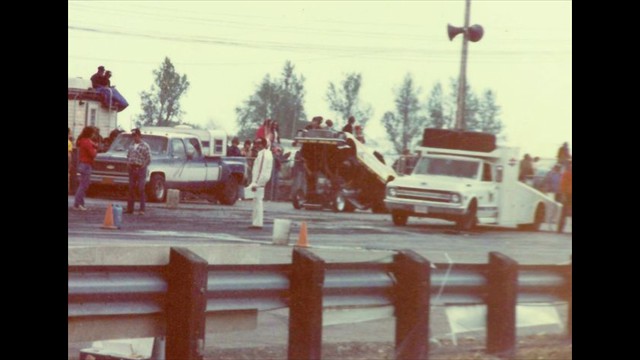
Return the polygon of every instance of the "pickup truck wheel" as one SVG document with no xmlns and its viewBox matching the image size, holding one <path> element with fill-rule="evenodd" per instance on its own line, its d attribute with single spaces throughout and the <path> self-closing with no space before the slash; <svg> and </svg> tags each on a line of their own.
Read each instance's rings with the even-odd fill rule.
<svg viewBox="0 0 640 360">
<path fill-rule="evenodd" d="M 299 189 L 295 193 L 292 200 L 292 204 L 295 209 L 300 209 L 302 208 L 305 201 L 305 196 L 303 190 Z"/>
<path fill-rule="evenodd" d="M 467 213 L 460 218 L 457 222 L 457 228 L 462 231 L 468 231 L 473 230 L 477 223 L 477 205 L 474 200 L 469 206 Z"/>
<path fill-rule="evenodd" d="M 407 224 L 408 220 L 408 215 L 402 212 L 398 211 L 393 211 L 392 214 L 392 220 L 395 226 L 404 226 Z"/>
<path fill-rule="evenodd" d="M 148 185 L 148 194 L 150 202 L 161 202 L 165 201 L 166 197 L 166 193 L 167 193 L 165 185 L 165 180 L 163 176 L 159 174 L 153 174 Z"/>
<path fill-rule="evenodd" d="M 524 224 L 519 226 L 519 229 L 527 231 L 539 231 L 540 229 L 540 225 L 544 222 L 545 218 L 545 209 L 544 205 L 540 204 L 536 207 L 536 211 L 534 217 L 534 222 L 529 224 Z"/>
<path fill-rule="evenodd" d="M 223 187 L 219 189 L 217 196 L 220 203 L 224 205 L 233 205 L 237 201 L 238 195 L 238 182 L 236 178 L 230 175 Z"/>
</svg>

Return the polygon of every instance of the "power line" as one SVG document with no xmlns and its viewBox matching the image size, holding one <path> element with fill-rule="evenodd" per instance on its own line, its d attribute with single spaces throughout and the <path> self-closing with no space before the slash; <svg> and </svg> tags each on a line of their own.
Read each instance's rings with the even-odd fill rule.
<svg viewBox="0 0 640 360">
<path fill-rule="evenodd" d="M 359 54 L 381 54 L 386 53 L 386 56 L 405 56 L 412 53 L 423 56 L 430 56 L 439 55 L 452 56 L 457 53 L 457 49 L 452 48 L 444 50 L 417 48 L 387 47 L 373 47 L 357 46 L 299 43 L 289 43 L 269 41 L 252 41 L 231 39 L 219 37 L 180 36 L 160 34 L 152 34 L 118 30 L 110 29 L 103 29 L 79 26 L 69 25 L 67 29 L 91 33 L 143 38 L 158 40 L 172 41 L 186 43 L 194 43 L 206 45 L 217 45 L 253 49 L 287 51 L 310 52 L 318 51 L 338 53 L 347 56 L 355 56 Z M 508 55 L 512 55 L 521 56 L 527 54 L 550 55 L 566 53 L 552 50 L 528 51 L 518 51 L 503 50 L 486 52 L 487 54 L 503 56 Z M 482 54 L 481 48 L 477 53 Z"/>
<path fill-rule="evenodd" d="M 340 28 L 330 28 L 326 26 L 320 29 L 307 26 L 303 27 L 279 24 L 279 19 L 263 16 L 239 15 L 224 14 L 227 16 L 249 18 L 271 19 L 268 23 L 245 22 L 239 21 L 214 19 L 210 17 L 202 17 L 200 13 L 196 13 L 200 16 L 177 16 L 176 12 L 186 13 L 179 10 L 154 7 L 154 10 L 171 11 L 167 15 L 145 11 L 128 10 L 124 12 L 112 7 L 106 8 L 83 4 L 75 4 L 74 7 L 98 14 L 111 13 L 119 17 L 132 15 L 143 16 L 174 24 L 178 22 L 190 24 L 196 22 L 206 24 L 218 24 L 226 26 L 245 29 L 250 28 L 257 28 L 263 31 L 295 33 L 310 33 L 316 35 L 338 35 L 342 37 L 356 37 L 360 39 L 377 39 L 384 38 L 408 40 L 414 40 L 422 42 L 441 40 L 444 36 L 431 36 L 427 34 L 421 34 L 416 31 L 409 33 L 396 33 L 372 31 L 363 31 Z M 502 38 L 501 41 L 521 41 L 525 40 L 529 42 L 542 41 L 546 43 L 550 41 L 571 42 L 569 39 L 526 38 L 520 37 Z M 353 22 L 337 22 L 351 25 L 360 23 L 379 27 L 380 24 Z M 508 33 L 508 29 L 497 27 L 494 34 Z M 412 24 L 413 28 L 420 29 L 425 27 Z M 396 26 L 391 23 L 384 23 L 385 27 Z M 85 17 L 94 20 L 97 17 Z M 536 35 L 541 31 L 537 28 Z M 150 10 L 145 5 L 144 10 Z M 220 16 L 220 12 L 213 15 Z M 517 34 L 522 35 L 522 31 Z"/>
</svg>

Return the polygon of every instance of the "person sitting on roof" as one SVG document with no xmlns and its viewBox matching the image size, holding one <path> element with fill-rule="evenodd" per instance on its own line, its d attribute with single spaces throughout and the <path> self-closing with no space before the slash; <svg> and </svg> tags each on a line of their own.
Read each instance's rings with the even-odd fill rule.
<svg viewBox="0 0 640 360">
<path fill-rule="evenodd" d="M 112 74 L 110 70 L 107 70 L 104 75 L 104 81 L 103 79 L 104 86 L 109 87 L 111 87 L 110 79 L 112 75 Z"/>
<path fill-rule="evenodd" d="M 105 77 L 105 70 L 104 66 L 99 66 L 98 69 L 97 73 L 93 74 L 90 79 L 92 84 L 92 88 L 97 88 L 106 86 Z"/>
</svg>

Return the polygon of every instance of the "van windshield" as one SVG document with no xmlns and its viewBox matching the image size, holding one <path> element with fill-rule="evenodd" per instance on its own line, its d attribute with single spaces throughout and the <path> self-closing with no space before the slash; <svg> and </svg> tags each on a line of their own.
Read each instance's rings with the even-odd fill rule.
<svg viewBox="0 0 640 360">
<path fill-rule="evenodd" d="M 153 155 L 167 154 L 167 145 L 168 141 L 166 137 L 160 136 L 146 135 L 142 134 L 142 140 L 148 144 Z M 119 152 L 124 152 L 128 151 L 129 147 L 133 141 L 133 138 L 131 134 L 120 134 L 113 143 L 110 148 L 110 151 Z"/>
<path fill-rule="evenodd" d="M 421 157 L 413 172 L 414 175 L 435 175 L 456 177 L 465 178 L 476 179 L 478 175 L 479 165 L 479 161 L 441 158 Z"/>
</svg>

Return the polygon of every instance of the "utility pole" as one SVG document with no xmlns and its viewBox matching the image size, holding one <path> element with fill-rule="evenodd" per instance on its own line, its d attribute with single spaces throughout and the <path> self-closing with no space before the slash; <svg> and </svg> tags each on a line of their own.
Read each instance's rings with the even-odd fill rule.
<svg viewBox="0 0 640 360">
<path fill-rule="evenodd" d="M 458 33 L 463 33 L 463 42 L 461 59 L 460 72 L 458 83 L 456 122 L 455 128 L 459 130 L 464 130 L 466 126 L 464 119 L 465 100 L 466 90 L 466 71 L 468 48 L 468 41 L 477 42 L 483 37 L 483 28 L 478 24 L 469 27 L 470 17 L 470 4 L 471 0 L 465 0 L 465 15 L 464 26 L 463 28 L 455 27 L 448 25 L 448 34 L 451 41 Z"/>
</svg>

